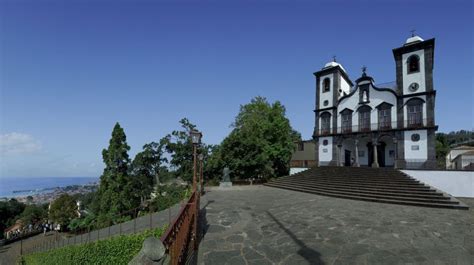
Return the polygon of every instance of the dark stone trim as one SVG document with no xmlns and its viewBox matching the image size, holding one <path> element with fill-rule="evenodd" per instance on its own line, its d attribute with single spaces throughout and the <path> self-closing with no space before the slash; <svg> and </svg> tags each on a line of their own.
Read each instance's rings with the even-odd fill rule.
<svg viewBox="0 0 474 265">
<path fill-rule="evenodd" d="M 427 102 L 421 98 L 417 97 L 414 97 L 409 99 L 402 105 L 402 109 L 405 105 L 410 106 L 415 105 L 424 104 Z"/>
<path fill-rule="evenodd" d="M 393 105 L 387 102 L 383 102 L 381 103 L 374 108 L 381 110 L 379 109 L 389 109 L 393 107 Z"/>
<path fill-rule="evenodd" d="M 312 111 L 315 112 L 316 112 L 316 113 L 329 110 L 335 109 L 338 107 L 334 106 L 333 107 L 329 107 L 320 109 L 316 109 Z"/>
<path fill-rule="evenodd" d="M 358 112 L 362 111 L 360 109 L 364 108 L 365 109 L 369 109 L 369 111 L 372 111 L 373 110 L 372 107 L 371 107 L 368 105 L 363 105 L 359 106 L 356 110 Z"/>
<path fill-rule="evenodd" d="M 428 95 L 436 95 L 436 91 L 432 90 L 432 91 L 419 92 L 417 93 L 405 94 L 400 97 L 404 98 L 417 96 Z"/>
<path fill-rule="evenodd" d="M 393 94 L 397 97 L 398 97 L 398 94 L 394 91 L 392 89 L 386 88 L 379 88 L 375 86 L 373 82 L 371 82 L 370 85 L 372 88 L 378 91 L 384 91 L 389 92 Z M 360 86 L 358 84 L 355 89 L 350 93 L 343 96 L 338 100 L 337 105 L 344 99 L 350 97 L 358 91 Z"/>
<path fill-rule="evenodd" d="M 354 111 L 348 108 L 346 108 L 344 109 L 338 113 L 343 114 L 344 114 L 348 112 L 350 113 L 354 112 Z"/>
<path fill-rule="evenodd" d="M 401 55 L 402 54 L 411 52 L 422 49 L 433 48 L 434 50 L 435 42 L 435 38 L 433 38 L 421 42 L 415 43 L 397 48 L 393 49 L 392 51 L 395 58 L 396 58 L 397 55 Z"/>
<path fill-rule="evenodd" d="M 346 72 L 339 66 L 333 66 L 335 67 L 331 67 L 323 69 L 319 71 L 313 73 L 313 75 L 318 76 L 320 76 L 328 74 L 332 72 L 337 69 L 350 85 L 351 87 L 354 85 L 352 81 L 350 79 Z"/>
<path fill-rule="evenodd" d="M 337 133 L 331 133 L 323 135 L 315 136 L 318 137 L 326 137 L 333 136 L 352 135 L 358 135 L 370 133 L 384 133 L 393 132 L 400 131 L 398 132 L 417 130 L 427 130 L 431 129 L 438 130 L 438 126 L 436 125 L 434 126 L 423 126 L 411 128 L 396 128 L 381 130 L 372 131 L 368 132 L 357 132 Z"/>
<path fill-rule="evenodd" d="M 374 79 L 370 76 L 363 76 L 359 78 L 355 81 L 356 83 L 357 84 L 363 81 L 370 81 L 370 83 L 374 83 Z"/>
</svg>

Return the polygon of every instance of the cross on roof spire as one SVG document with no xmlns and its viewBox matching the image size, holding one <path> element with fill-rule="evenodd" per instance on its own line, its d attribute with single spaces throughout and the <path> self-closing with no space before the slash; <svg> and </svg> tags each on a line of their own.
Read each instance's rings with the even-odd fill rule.
<svg viewBox="0 0 474 265">
<path fill-rule="evenodd" d="M 366 76 L 366 72 L 367 68 L 365 65 L 362 67 L 362 75 L 365 76 Z"/>
<path fill-rule="evenodd" d="M 416 30 L 414 29 L 409 31 L 411 32 L 411 37 L 414 37 L 415 35 Z"/>
<path fill-rule="evenodd" d="M 336 55 L 333 55 L 332 58 L 333 58 L 333 62 L 336 62 Z"/>
</svg>

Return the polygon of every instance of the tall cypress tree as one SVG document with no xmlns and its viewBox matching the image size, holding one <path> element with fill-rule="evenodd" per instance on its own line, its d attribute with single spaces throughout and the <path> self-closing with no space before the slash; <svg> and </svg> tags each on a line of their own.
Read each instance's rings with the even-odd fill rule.
<svg viewBox="0 0 474 265">
<path fill-rule="evenodd" d="M 99 224 L 105 224 L 117 219 L 117 215 L 138 206 L 136 200 L 136 196 L 133 195 L 133 189 L 132 180 L 129 174 L 130 160 L 127 152 L 131 150 L 126 141 L 126 136 L 122 127 L 117 122 L 114 127 L 108 148 L 102 151 L 103 160 L 105 165 L 104 171 L 100 179 L 99 194 Z"/>
</svg>

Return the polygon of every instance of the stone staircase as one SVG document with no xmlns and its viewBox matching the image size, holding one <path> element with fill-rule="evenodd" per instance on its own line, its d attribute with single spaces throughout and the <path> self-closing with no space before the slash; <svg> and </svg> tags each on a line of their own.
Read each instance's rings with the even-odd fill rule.
<svg viewBox="0 0 474 265">
<path fill-rule="evenodd" d="M 424 184 L 416 180 L 396 169 L 384 168 L 330 167 L 315 167 L 291 176 L 283 177 L 265 184 L 266 186 L 291 190 L 322 195 L 342 198 L 376 202 L 408 205 L 428 207 L 458 209 L 468 210 L 470 208 L 451 196 Z"/>
</svg>

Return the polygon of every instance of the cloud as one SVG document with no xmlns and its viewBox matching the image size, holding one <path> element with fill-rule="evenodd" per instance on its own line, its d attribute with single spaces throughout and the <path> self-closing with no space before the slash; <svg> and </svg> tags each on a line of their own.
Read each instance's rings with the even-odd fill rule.
<svg viewBox="0 0 474 265">
<path fill-rule="evenodd" d="M 0 137 L 0 155 L 12 155 L 31 154 L 36 153 L 40 151 L 42 147 L 40 142 L 30 135 L 22 133 L 12 132 L 13 133 L 1 134 Z"/>
</svg>

